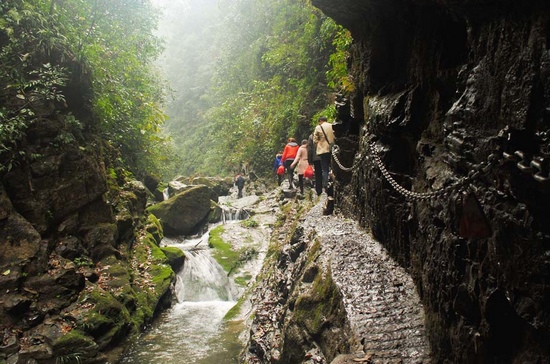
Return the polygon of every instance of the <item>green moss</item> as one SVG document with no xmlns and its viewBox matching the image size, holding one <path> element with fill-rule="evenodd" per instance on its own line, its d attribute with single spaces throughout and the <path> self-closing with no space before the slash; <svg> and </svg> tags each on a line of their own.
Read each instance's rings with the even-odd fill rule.
<svg viewBox="0 0 550 364">
<path fill-rule="evenodd" d="M 150 273 L 153 277 L 153 282 L 155 286 L 155 291 L 157 291 L 158 298 L 167 291 L 172 281 L 175 276 L 174 272 L 170 266 L 165 264 L 152 265 L 151 268 Z"/>
<path fill-rule="evenodd" d="M 238 300 L 238 301 L 226 314 L 223 319 L 226 320 L 230 320 L 235 318 L 240 313 L 241 309 L 244 299 L 242 298 Z"/>
<path fill-rule="evenodd" d="M 85 333 L 77 329 L 73 329 L 64 335 L 60 337 L 54 341 L 53 346 L 54 351 L 58 357 L 63 357 L 67 358 L 71 355 L 76 358 L 80 353 L 94 353 L 98 351 L 98 347 L 93 338 Z"/>
<path fill-rule="evenodd" d="M 163 251 L 158 247 L 154 238 L 150 233 L 146 233 L 139 241 L 134 248 L 134 255 L 139 263 L 167 263 L 167 258 Z M 152 262 L 150 261 L 152 258 Z"/>
<path fill-rule="evenodd" d="M 171 283 L 175 277 L 175 273 L 170 266 L 166 264 L 167 258 L 163 251 L 157 246 L 154 238 L 150 233 L 146 233 L 135 244 L 131 264 L 136 270 L 132 271 L 122 262 L 111 256 L 106 258 L 101 262 L 104 269 L 102 274 L 110 278 L 105 280 L 99 285 L 92 285 L 81 294 L 80 303 L 90 309 L 77 323 L 78 329 L 94 337 L 100 349 L 105 348 L 139 333 L 142 327 L 150 322 L 160 299 L 169 289 Z"/>
<path fill-rule="evenodd" d="M 288 203 L 280 207 L 280 211 L 277 215 L 276 223 L 273 225 L 277 228 L 282 227 L 286 221 L 288 216 L 290 215 L 292 207 L 292 204 Z"/>
<path fill-rule="evenodd" d="M 185 253 L 180 248 L 171 246 L 166 246 L 168 247 L 162 247 L 160 248 L 163 252 L 167 258 L 167 262 L 172 268 L 175 271 L 179 270 L 182 266 L 185 259 Z"/>
<path fill-rule="evenodd" d="M 340 294 L 332 280 L 330 272 L 317 275 L 313 283 L 312 288 L 309 294 L 300 296 L 296 301 L 294 312 L 296 320 L 304 325 L 308 331 L 313 335 L 319 334 L 322 330 L 325 322 L 334 320 L 334 315 L 339 315 Z"/>
<path fill-rule="evenodd" d="M 314 239 L 314 240 L 313 244 L 309 250 L 307 262 L 307 266 L 308 265 L 312 264 L 313 260 L 314 262 L 320 254 L 321 252 L 321 244 L 319 240 L 320 239 Z"/>
<path fill-rule="evenodd" d="M 248 273 L 235 278 L 235 283 L 241 286 L 245 287 L 252 278 L 252 275 L 249 273 Z"/>
<path fill-rule="evenodd" d="M 90 310 L 92 317 L 94 313 L 101 315 L 106 318 L 109 318 L 115 322 L 123 320 L 128 320 L 129 316 L 129 313 L 125 306 L 120 302 L 109 292 L 103 291 L 98 288 L 90 291 L 86 293 L 80 303 L 86 303 L 95 305 L 91 311 Z"/>
<path fill-rule="evenodd" d="M 210 211 L 208 215 L 208 222 L 211 223 L 215 223 L 221 220 L 222 215 L 223 211 L 220 205 L 214 201 L 212 199 L 210 202 Z"/>
<path fill-rule="evenodd" d="M 237 251 L 232 249 L 231 244 L 227 243 L 221 236 L 224 231 L 224 227 L 221 225 L 211 231 L 209 235 L 209 246 L 214 249 L 212 256 L 229 275 L 238 271 L 238 269 L 241 265 L 257 256 L 258 252 L 256 248 L 250 247 L 241 249 Z M 241 276 L 235 280 L 238 284 L 246 285 L 251 276 Z"/>
<path fill-rule="evenodd" d="M 100 314 L 97 312 L 91 312 L 82 320 L 77 322 L 77 327 L 83 331 L 95 337 L 101 335 L 108 327 L 112 326 L 113 321 L 109 318 Z"/>
<path fill-rule="evenodd" d="M 155 241 L 156 245 L 159 245 L 164 236 L 163 231 L 162 225 L 160 221 L 156 216 L 152 214 L 148 214 L 146 223 L 145 228 L 146 231 L 152 235 Z"/>
<path fill-rule="evenodd" d="M 116 261 L 115 262 L 109 265 L 107 269 L 106 268 L 104 272 L 108 273 L 110 276 L 115 277 L 128 277 L 129 275 L 128 269 L 122 264 L 120 262 Z"/>
<path fill-rule="evenodd" d="M 85 333 L 77 329 L 73 329 L 64 335 L 55 340 L 52 347 L 57 348 L 62 346 L 64 347 L 68 347 L 70 346 L 77 347 L 84 343 L 86 345 L 91 345 L 95 344 L 92 338 Z"/>
<path fill-rule="evenodd" d="M 231 272 L 234 267 L 239 260 L 240 256 L 240 252 L 236 251 L 232 249 L 230 244 L 223 240 L 221 236 L 224 231 L 224 227 L 221 225 L 210 231 L 208 243 L 210 247 L 214 249 L 213 253 L 213 257 L 222 267 L 227 273 Z"/>
<path fill-rule="evenodd" d="M 258 222 L 250 218 L 242 221 L 240 222 L 241 226 L 248 228 L 254 228 L 259 226 Z"/>
<path fill-rule="evenodd" d="M 132 313 L 132 319 L 133 325 L 139 327 L 149 322 L 153 316 L 158 302 L 161 298 L 169 289 L 170 285 L 175 278 L 175 273 L 168 263 L 168 259 L 162 249 L 157 246 L 154 239 L 151 234 L 147 233 L 136 244 L 134 248 L 134 264 L 141 268 L 138 275 L 137 274 L 132 283 L 135 299 L 137 303 L 135 312 Z"/>
</svg>

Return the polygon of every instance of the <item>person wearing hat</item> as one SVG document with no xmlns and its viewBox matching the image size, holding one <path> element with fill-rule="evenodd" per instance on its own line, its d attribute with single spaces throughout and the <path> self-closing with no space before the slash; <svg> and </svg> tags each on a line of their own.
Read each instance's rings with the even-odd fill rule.
<svg viewBox="0 0 550 364">
<path fill-rule="evenodd" d="M 335 139 L 332 127 L 332 125 L 328 123 L 326 117 L 323 116 L 318 119 L 318 124 L 315 128 L 313 138 L 313 140 L 316 145 L 316 152 L 319 157 L 321 161 L 322 177 L 323 188 L 327 189 L 328 185 L 328 181 L 330 169 L 331 153 L 331 148 L 333 143 Z"/>
</svg>

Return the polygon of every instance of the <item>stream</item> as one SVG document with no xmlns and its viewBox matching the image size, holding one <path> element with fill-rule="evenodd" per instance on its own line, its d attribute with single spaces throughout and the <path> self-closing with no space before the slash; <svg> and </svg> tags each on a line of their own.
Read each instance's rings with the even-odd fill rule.
<svg viewBox="0 0 550 364">
<path fill-rule="evenodd" d="M 161 244 L 180 247 L 186 254 L 185 266 L 177 275 L 176 287 L 177 303 L 159 316 L 151 326 L 130 348 L 120 363 L 159 364 L 185 364 L 238 363 L 237 359 L 243 345 L 237 340 L 240 328 L 232 328 L 235 324 L 222 319 L 235 304 L 240 292 L 220 265 L 211 257 L 208 245 L 208 237 L 211 229 L 218 225 L 214 225 L 201 237 L 188 239 L 180 238 L 164 238 Z M 228 225 L 236 221 L 227 221 Z"/>
</svg>

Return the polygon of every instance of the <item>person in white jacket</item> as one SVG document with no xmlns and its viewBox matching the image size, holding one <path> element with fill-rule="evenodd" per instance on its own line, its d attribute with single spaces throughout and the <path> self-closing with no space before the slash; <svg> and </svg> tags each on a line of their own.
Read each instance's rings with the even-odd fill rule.
<svg viewBox="0 0 550 364">
<path fill-rule="evenodd" d="M 292 169 L 296 168 L 298 176 L 298 183 L 300 190 L 303 195 L 304 191 L 304 174 L 306 170 L 309 165 L 308 158 L 308 141 L 304 139 L 301 143 L 301 145 L 298 150 L 294 161 L 291 166 Z"/>
<path fill-rule="evenodd" d="M 331 154 L 331 147 L 335 139 L 332 127 L 332 124 L 327 123 L 327 117 L 320 117 L 317 125 L 314 132 L 313 140 L 316 145 L 316 154 L 320 157 L 321 161 L 322 174 L 323 188 L 327 189 L 328 185 L 328 179 L 330 170 Z"/>
</svg>

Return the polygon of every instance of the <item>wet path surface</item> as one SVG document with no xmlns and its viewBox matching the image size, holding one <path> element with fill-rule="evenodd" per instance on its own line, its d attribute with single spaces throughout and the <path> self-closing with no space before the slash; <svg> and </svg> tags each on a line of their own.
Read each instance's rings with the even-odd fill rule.
<svg viewBox="0 0 550 364">
<path fill-rule="evenodd" d="M 335 215 L 323 216 L 324 197 L 308 212 L 303 226 L 313 229 L 319 237 L 323 249 L 330 262 L 333 279 L 341 291 L 352 330 L 355 335 L 353 348 L 357 354 L 337 357 L 333 362 L 338 364 L 364 362 L 373 363 L 429 363 L 430 348 L 425 334 L 423 308 L 411 278 L 407 272 L 394 261 L 377 241 L 354 221 Z"/>
</svg>

